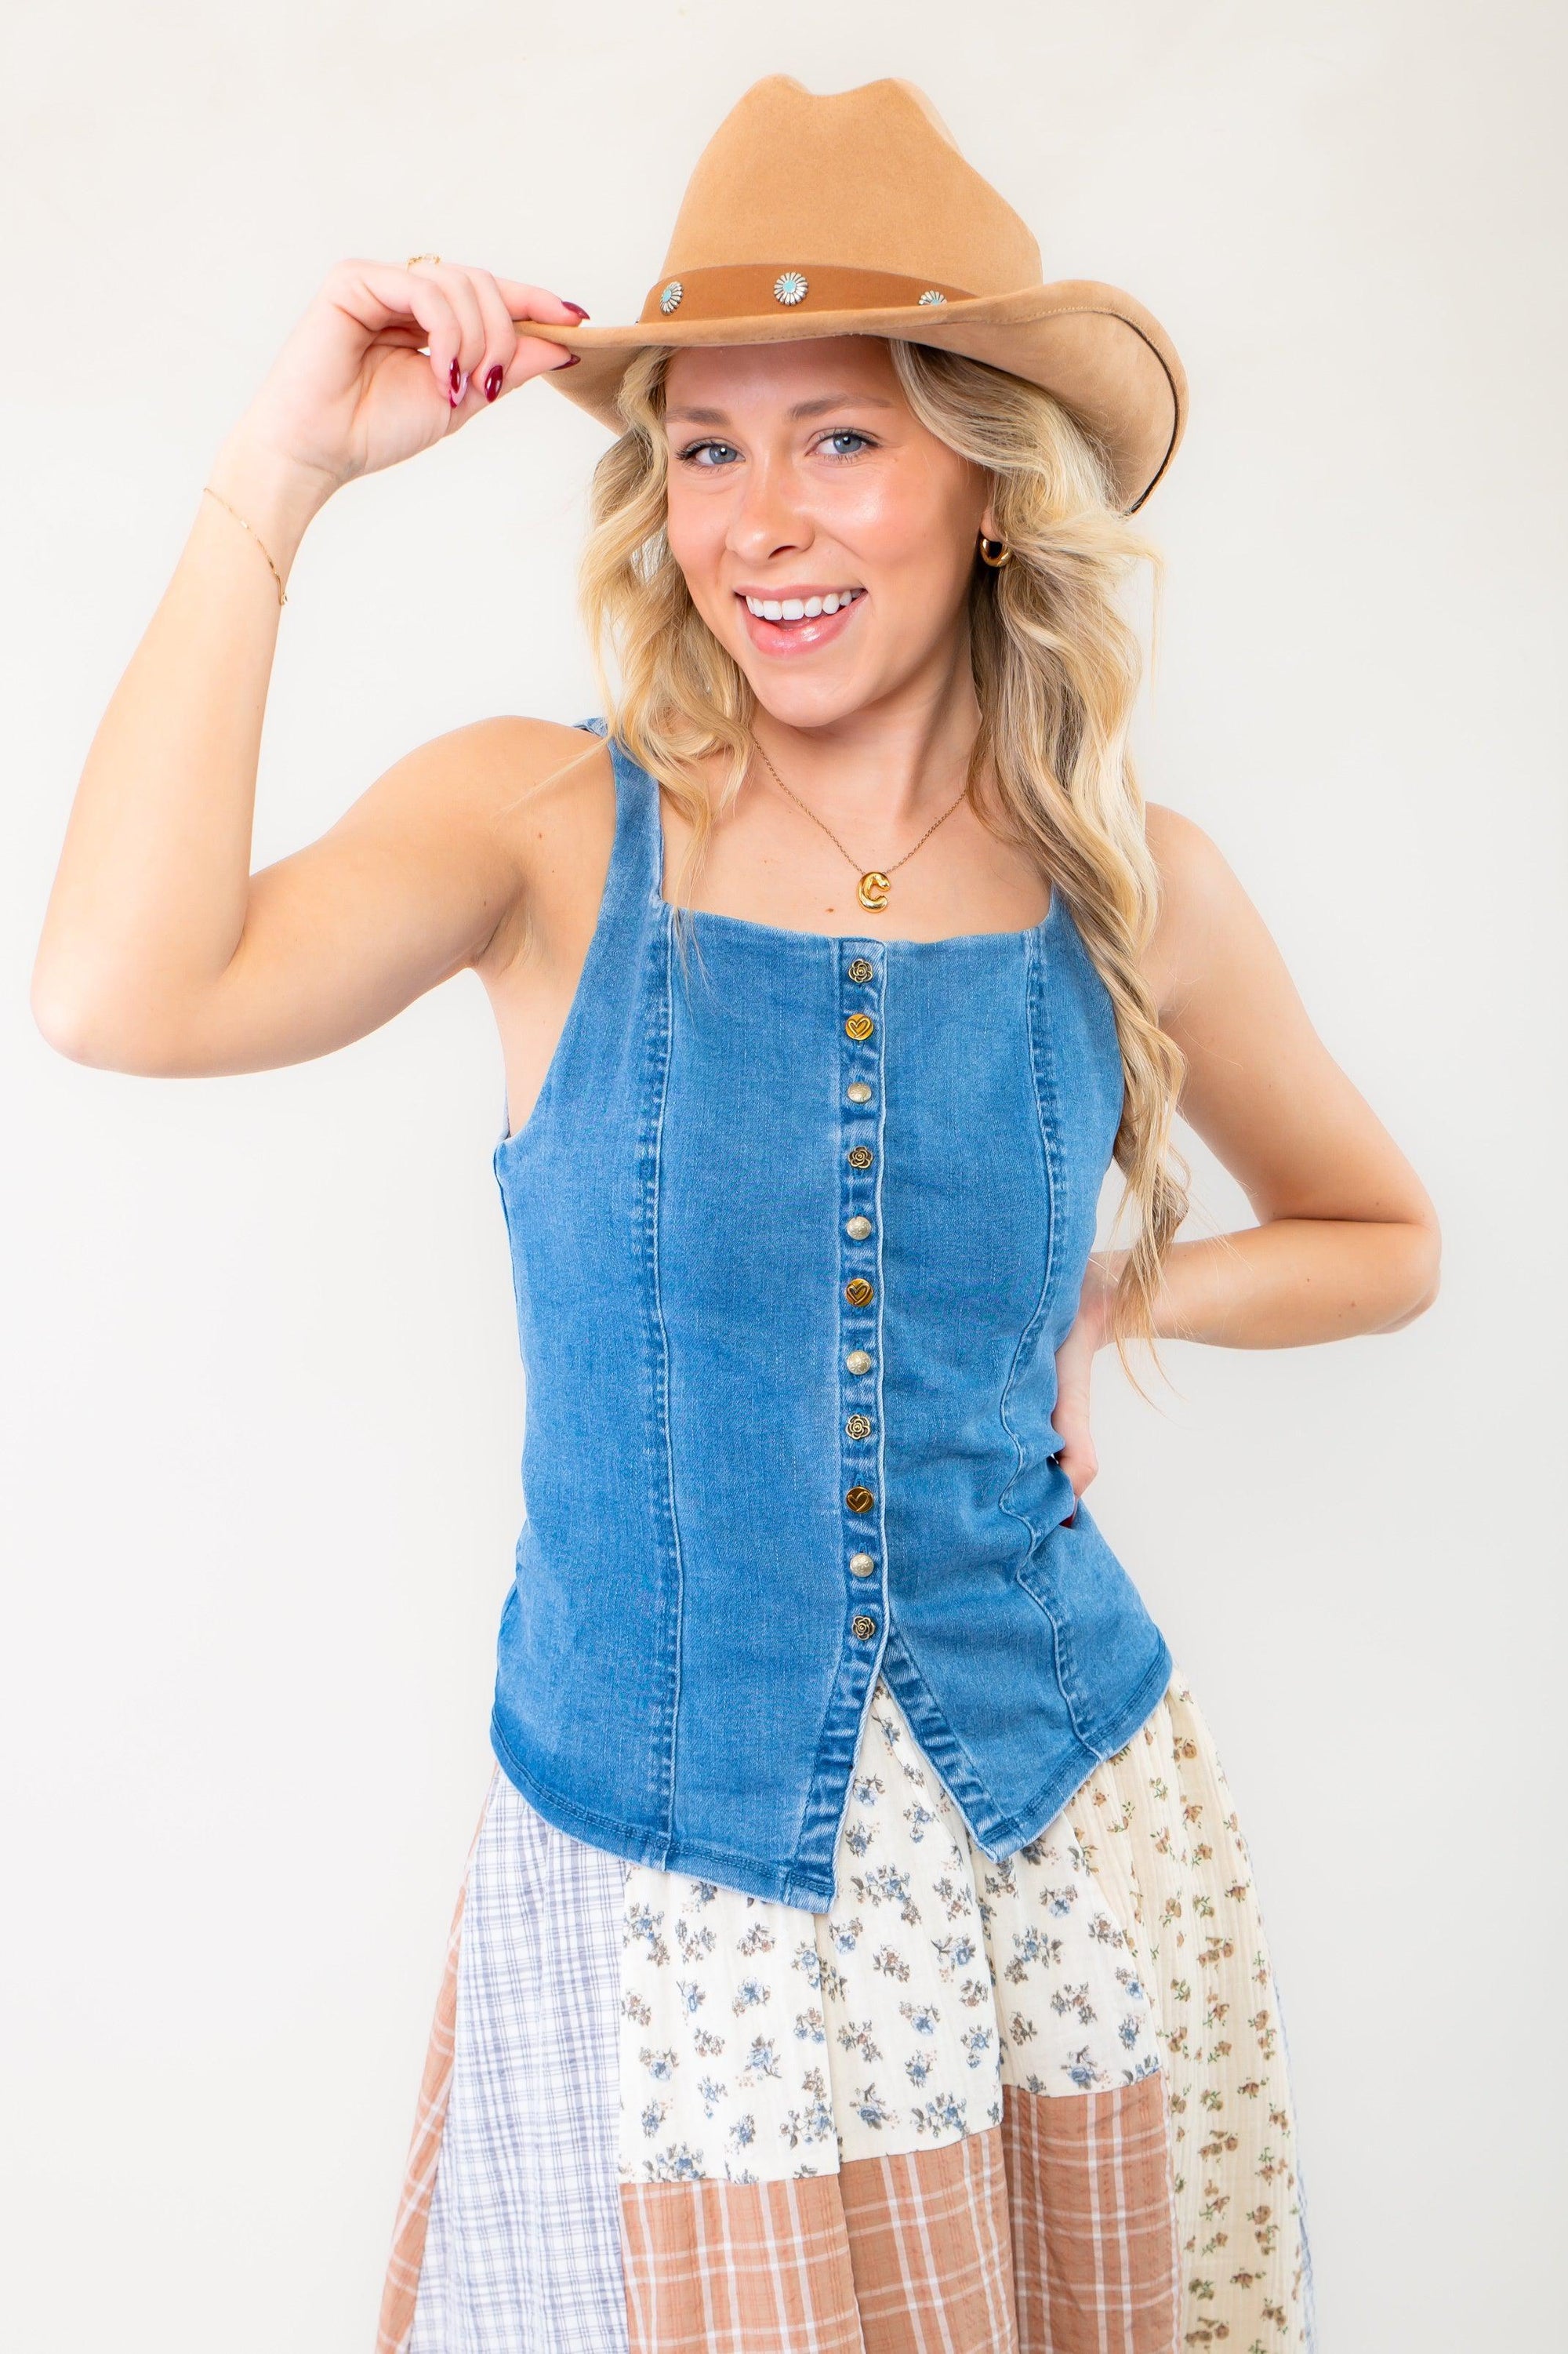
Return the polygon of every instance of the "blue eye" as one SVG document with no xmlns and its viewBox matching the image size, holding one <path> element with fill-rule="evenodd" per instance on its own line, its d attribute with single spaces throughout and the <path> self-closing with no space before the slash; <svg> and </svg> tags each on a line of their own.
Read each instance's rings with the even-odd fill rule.
<svg viewBox="0 0 1568 2354">
<path fill-rule="evenodd" d="M 680 461 L 702 471 L 716 471 L 739 460 L 741 454 L 734 446 L 714 439 L 708 439 L 689 445 L 677 452 Z M 828 449 L 832 456 L 846 460 L 858 456 L 863 449 L 874 446 L 874 438 L 857 429 L 832 429 L 816 446 Z"/>
</svg>

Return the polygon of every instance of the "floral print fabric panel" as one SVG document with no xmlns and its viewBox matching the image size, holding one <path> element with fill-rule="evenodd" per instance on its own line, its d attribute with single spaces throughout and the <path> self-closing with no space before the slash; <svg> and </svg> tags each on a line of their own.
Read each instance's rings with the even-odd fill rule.
<svg viewBox="0 0 1568 2354">
<path fill-rule="evenodd" d="M 1227 2348 L 1234 2354 L 1309 2354 L 1316 2343 L 1311 2264 L 1283 2019 L 1247 1845 L 1213 1735 L 1184 1674 L 1177 1668 L 1158 1710 L 1127 1745 L 1102 1763 L 1064 1811 L 1109 1904 L 1140 1944 L 1160 2014 L 1160 2047 L 1168 2077 L 1183 2296 L 1184 2349 Z"/>
<path fill-rule="evenodd" d="M 623 2181 L 722 2180 L 745 2183 L 820 2175 L 857 2158 L 937 2147 L 1001 2124 L 1004 2086 L 1064 2096 L 1129 2084 L 1160 2067 L 1155 2012 L 1140 1964 L 1065 1818 L 1002 1864 L 983 1857 L 880 1679 L 865 1720 L 840 1836 L 838 1894 L 828 1913 L 816 1914 L 647 1866 L 627 1871 L 622 1967 L 620 2168 Z"/>
</svg>

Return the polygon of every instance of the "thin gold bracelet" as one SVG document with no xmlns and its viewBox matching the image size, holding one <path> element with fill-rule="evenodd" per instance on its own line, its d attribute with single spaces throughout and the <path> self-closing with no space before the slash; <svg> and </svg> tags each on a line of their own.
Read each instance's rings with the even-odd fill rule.
<svg viewBox="0 0 1568 2354">
<path fill-rule="evenodd" d="M 209 485 L 204 485 L 204 494 L 211 496 L 231 514 L 252 537 L 272 573 L 278 590 L 280 608 L 288 601 L 282 578 L 273 559 L 251 525 L 225 499 Z"/>
</svg>

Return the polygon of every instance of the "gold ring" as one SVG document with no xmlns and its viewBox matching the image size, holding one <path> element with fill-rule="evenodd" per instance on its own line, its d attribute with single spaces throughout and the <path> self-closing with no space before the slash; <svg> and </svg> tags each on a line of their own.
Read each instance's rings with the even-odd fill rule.
<svg viewBox="0 0 1568 2354">
<path fill-rule="evenodd" d="M 428 261 L 439 264 L 442 258 L 437 253 L 418 253 L 409 257 L 405 264 L 405 268 L 412 268 L 418 261 Z"/>
</svg>

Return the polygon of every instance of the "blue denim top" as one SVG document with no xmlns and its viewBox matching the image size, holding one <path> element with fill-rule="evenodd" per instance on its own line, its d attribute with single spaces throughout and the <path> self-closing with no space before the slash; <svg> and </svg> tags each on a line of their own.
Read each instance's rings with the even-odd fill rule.
<svg viewBox="0 0 1568 2354">
<path fill-rule="evenodd" d="M 1056 1458 L 1054 1352 L 1074 1319 L 1123 1097 L 1113 1009 L 1059 889 L 1036 928 L 921 942 L 803 933 L 697 910 L 683 949 L 663 889 L 657 784 L 612 740 L 617 819 L 605 889 L 577 989 L 535 1108 L 493 1155 L 510 1238 L 526 1390 L 523 1527 L 500 1626 L 492 1744 L 505 1774 L 549 1822 L 598 1848 L 818 1912 L 832 1900 L 835 1842 L 861 1725 L 879 1671 L 984 1852 L 1001 1861 L 1048 1824 L 1099 1760 L 1130 1738 L 1164 1691 L 1172 1655 Z"/>
</svg>

